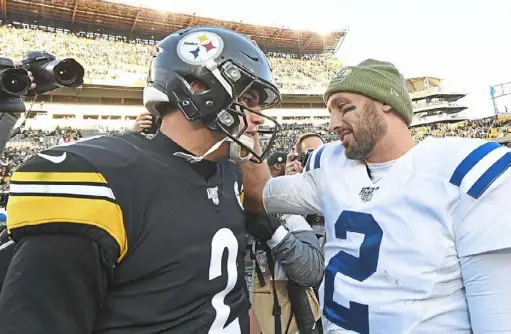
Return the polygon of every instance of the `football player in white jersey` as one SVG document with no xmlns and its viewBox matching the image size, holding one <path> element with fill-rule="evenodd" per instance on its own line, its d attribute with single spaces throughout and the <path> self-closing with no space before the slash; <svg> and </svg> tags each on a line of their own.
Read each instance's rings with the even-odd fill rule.
<svg viewBox="0 0 511 334">
<path fill-rule="evenodd" d="M 409 131 L 413 110 L 403 77 L 392 64 L 369 59 L 356 66 L 344 67 L 329 84 L 324 96 L 331 117 L 330 130 L 338 134 L 339 141 L 324 145 L 313 153 L 303 173 L 271 179 L 266 166 L 248 163 L 241 166 L 244 176 L 246 209 L 288 214 L 323 214 L 326 222 L 325 261 L 327 265 L 321 295 L 325 333 L 398 334 L 413 333 L 511 333 L 511 216 L 509 196 L 511 192 L 511 149 L 484 140 L 460 138 L 430 138 L 416 144 Z"/>
</svg>

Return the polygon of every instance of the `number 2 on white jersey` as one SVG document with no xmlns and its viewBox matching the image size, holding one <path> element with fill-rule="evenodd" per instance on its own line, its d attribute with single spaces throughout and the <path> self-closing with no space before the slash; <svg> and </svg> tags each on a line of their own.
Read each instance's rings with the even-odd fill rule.
<svg viewBox="0 0 511 334">
<path fill-rule="evenodd" d="M 360 247 L 359 257 L 356 257 L 342 250 L 330 259 L 325 271 L 324 289 L 324 303 L 323 314 L 330 321 L 340 327 L 361 334 L 369 334 L 369 306 L 352 301 L 349 302 L 349 307 L 345 307 L 334 301 L 335 286 L 335 278 L 337 274 L 341 274 L 358 281 L 363 282 L 376 272 L 379 257 L 380 247 L 383 235 L 383 231 L 371 214 L 352 211 L 343 211 L 337 220 L 335 226 L 335 237 L 338 239 L 347 239 L 347 232 L 356 232 L 364 235 L 364 239 Z"/>
<path fill-rule="evenodd" d="M 216 294 L 212 300 L 212 306 L 215 308 L 216 316 L 208 333 L 211 334 L 240 334 L 241 332 L 238 318 L 234 319 L 226 328 L 225 325 L 229 317 L 230 311 L 230 307 L 225 304 L 224 300 L 227 294 L 232 291 L 235 286 L 238 277 L 236 260 L 238 251 L 238 242 L 233 232 L 227 228 L 222 228 L 216 232 L 212 240 L 211 247 L 211 259 L 209 271 L 209 279 L 210 281 L 222 275 L 222 255 L 227 248 L 227 284 L 225 289 Z"/>
</svg>

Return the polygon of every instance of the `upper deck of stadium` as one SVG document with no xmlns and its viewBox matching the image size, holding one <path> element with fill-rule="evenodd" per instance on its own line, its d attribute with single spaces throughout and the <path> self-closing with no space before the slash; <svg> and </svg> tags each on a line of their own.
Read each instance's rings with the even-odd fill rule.
<svg viewBox="0 0 511 334">
<path fill-rule="evenodd" d="M 74 32 L 81 31 L 92 31 L 104 34 L 124 36 L 131 39 L 160 40 L 169 34 L 180 29 L 200 25 L 213 25 L 228 28 L 249 36 L 256 41 L 265 52 L 286 52 L 300 55 L 307 54 L 333 53 L 341 45 L 347 31 L 339 31 L 326 34 L 275 27 L 269 27 L 247 24 L 239 22 L 224 21 L 191 15 L 158 11 L 151 9 L 97 0 L 0 0 L 0 18 L 4 23 L 29 22 L 39 26 L 50 26 L 69 30 Z"/>
</svg>

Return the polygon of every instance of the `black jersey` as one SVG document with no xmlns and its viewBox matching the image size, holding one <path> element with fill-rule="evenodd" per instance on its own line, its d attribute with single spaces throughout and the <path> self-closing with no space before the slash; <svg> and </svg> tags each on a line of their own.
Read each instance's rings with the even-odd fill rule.
<svg viewBox="0 0 511 334">
<path fill-rule="evenodd" d="M 98 307 L 93 332 L 98 334 L 131 333 L 145 334 L 154 333 L 248 333 L 248 301 L 244 289 L 244 264 L 245 238 L 244 217 L 240 194 L 242 190 L 240 175 L 235 165 L 227 161 L 216 164 L 210 177 L 205 178 L 194 170 L 188 162 L 172 154 L 181 148 L 161 133 L 149 140 L 133 133 L 114 137 L 101 137 L 51 149 L 31 158 L 12 176 L 11 195 L 7 209 L 9 234 L 16 242 L 42 235 L 77 235 L 86 237 L 98 244 L 110 270 L 107 287 Z M 23 311 L 11 304 L 13 316 L 21 318 Z M 12 278 L 8 288 L 17 288 Z M 50 328 L 38 333 L 56 333 Z M 30 303 L 30 297 L 26 297 L 22 303 Z M 24 274 L 31 275 L 29 267 Z M 47 296 L 49 304 L 53 296 Z"/>
</svg>

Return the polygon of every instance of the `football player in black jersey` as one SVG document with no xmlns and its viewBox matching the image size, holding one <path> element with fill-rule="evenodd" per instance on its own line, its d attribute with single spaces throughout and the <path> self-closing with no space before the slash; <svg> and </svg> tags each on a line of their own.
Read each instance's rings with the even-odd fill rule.
<svg viewBox="0 0 511 334">
<path fill-rule="evenodd" d="M 150 140 L 133 133 L 118 136 L 94 138 L 68 145 L 55 147 L 29 159 L 12 177 L 10 198 L 7 209 L 9 235 L 16 243 L 16 249 L 0 297 L 0 333 L 5 334 L 61 334 L 249 333 L 248 300 L 244 290 L 244 263 L 245 237 L 242 180 L 233 162 L 250 160 L 262 161 L 269 147 L 260 151 L 253 148 L 256 126 L 266 118 L 259 110 L 274 106 L 281 100 L 278 90 L 271 82 L 270 67 L 262 51 L 249 39 L 232 31 L 214 27 L 197 27 L 175 32 L 159 43 L 151 65 L 143 103 L 152 114 L 162 117 L 160 131 Z"/>
</svg>

